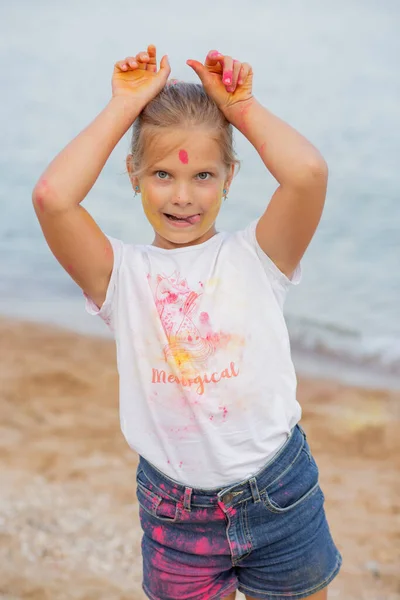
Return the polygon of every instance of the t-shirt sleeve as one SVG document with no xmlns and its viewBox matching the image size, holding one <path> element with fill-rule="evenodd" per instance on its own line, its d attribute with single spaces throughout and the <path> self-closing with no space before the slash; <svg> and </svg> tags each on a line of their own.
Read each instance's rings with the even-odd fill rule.
<svg viewBox="0 0 400 600">
<path fill-rule="evenodd" d="M 104 302 L 100 308 L 96 304 L 85 292 L 83 293 L 85 297 L 85 309 L 90 315 L 99 316 L 107 325 L 114 332 L 113 321 L 113 311 L 115 303 L 115 299 L 117 288 L 118 276 L 123 257 L 123 252 L 124 246 L 123 242 L 117 239 L 107 236 L 112 246 L 114 258 L 113 267 Z"/>
<path fill-rule="evenodd" d="M 255 220 L 242 232 L 245 239 L 255 251 L 257 256 L 261 263 L 263 268 L 267 275 L 270 281 L 276 296 L 282 306 L 288 291 L 291 287 L 299 284 L 302 279 L 302 263 L 300 261 L 289 279 L 277 266 L 269 256 L 263 251 L 258 242 L 256 236 L 256 227 L 259 220 Z"/>
</svg>

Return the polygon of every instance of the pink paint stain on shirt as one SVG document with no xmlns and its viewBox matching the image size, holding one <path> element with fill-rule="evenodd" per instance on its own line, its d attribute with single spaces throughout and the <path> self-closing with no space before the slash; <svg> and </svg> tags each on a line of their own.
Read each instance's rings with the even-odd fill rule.
<svg viewBox="0 0 400 600">
<path fill-rule="evenodd" d="M 209 316 L 207 312 L 201 312 L 200 317 L 200 322 L 203 324 L 208 324 L 209 322 Z"/>
<path fill-rule="evenodd" d="M 180 161 L 184 164 L 188 164 L 189 161 L 188 154 L 186 151 L 187 150 L 180 150 L 179 153 L 179 157 Z"/>
<path fill-rule="evenodd" d="M 223 418 L 225 419 L 227 415 L 228 411 L 226 407 L 224 407 L 226 406 L 222 407 L 223 413 Z"/>
</svg>

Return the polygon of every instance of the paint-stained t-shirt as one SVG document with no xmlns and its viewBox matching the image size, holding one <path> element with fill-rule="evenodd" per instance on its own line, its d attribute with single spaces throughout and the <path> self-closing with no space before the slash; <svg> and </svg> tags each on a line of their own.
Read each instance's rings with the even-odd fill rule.
<svg viewBox="0 0 400 600">
<path fill-rule="evenodd" d="M 114 253 L 114 264 L 104 303 L 100 309 L 86 295 L 86 309 L 90 314 L 99 315 L 113 332 L 116 343 L 120 398 L 120 420 L 122 431 L 130 447 L 170 478 L 192 487 L 211 488 L 226 486 L 255 474 L 277 452 L 301 417 L 301 408 L 296 398 L 297 379 L 291 357 L 289 337 L 283 313 L 285 297 L 290 287 L 299 283 L 302 275 L 300 262 L 290 280 L 261 249 L 255 237 L 256 220 L 243 230 L 231 233 L 221 232 L 201 244 L 168 250 L 149 245 L 131 244 L 109 237 Z"/>
</svg>

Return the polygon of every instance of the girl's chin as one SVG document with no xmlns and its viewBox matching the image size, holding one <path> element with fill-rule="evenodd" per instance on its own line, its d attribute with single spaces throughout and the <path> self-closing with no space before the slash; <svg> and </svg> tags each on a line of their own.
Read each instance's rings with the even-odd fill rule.
<svg viewBox="0 0 400 600">
<path fill-rule="evenodd" d="M 156 236 L 153 245 L 166 248 L 172 248 L 199 244 L 206 241 L 216 234 L 215 226 L 211 226 L 208 230 L 203 228 L 199 228 L 192 224 L 189 228 L 173 228 L 159 227 L 154 229 Z"/>
</svg>

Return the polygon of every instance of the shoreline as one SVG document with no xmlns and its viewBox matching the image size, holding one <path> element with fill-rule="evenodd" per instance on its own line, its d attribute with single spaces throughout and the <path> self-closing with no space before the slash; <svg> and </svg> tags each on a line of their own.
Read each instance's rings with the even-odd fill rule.
<svg viewBox="0 0 400 600">
<path fill-rule="evenodd" d="M 296 373 L 300 377 L 322 380 L 336 381 L 349 386 L 380 390 L 382 389 L 400 392 L 400 374 L 380 370 L 376 365 L 369 363 L 363 364 L 350 359 L 345 356 L 327 354 L 325 349 L 323 352 L 299 347 L 295 340 L 291 341 L 291 354 Z M 89 316 L 84 310 L 82 304 L 82 299 L 79 295 L 76 299 L 74 327 L 71 327 L 71 321 L 67 323 L 62 319 L 49 320 L 45 310 L 47 305 L 43 305 L 41 316 L 33 319 L 21 314 L 7 313 L 0 313 L 0 322 L 6 322 L 36 324 L 42 327 L 54 327 L 62 332 L 82 335 L 101 340 L 113 340 L 110 332 L 101 319 Z"/>
<path fill-rule="evenodd" d="M 2 536 L 0 559 L 1 596 L 25 599 L 122 600 L 146 598 L 141 589 L 140 529 L 135 491 L 137 456 L 127 445 L 120 430 L 118 408 L 118 379 L 115 360 L 115 345 L 112 339 L 78 333 L 57 326 L 0 317 L 0 403 L 2 415 L 0 449 L 2 459 L 0 513 Z M 303 410 L 301 422 L 320 470 L 320 479 L 325 498 L 325 508 L 333 537 L 343 556 L 343 565 L 338 577 L 330 584 L 330 597 L 349 600 L 400 599 L 400 535 L 398 498 L 400 494 L 398 475 L 400 467 L 400 391 L 350 385 L 331 379 L 308 377 L 298 374 L 298 398 Z"/>
</svg>

